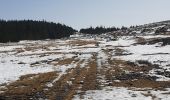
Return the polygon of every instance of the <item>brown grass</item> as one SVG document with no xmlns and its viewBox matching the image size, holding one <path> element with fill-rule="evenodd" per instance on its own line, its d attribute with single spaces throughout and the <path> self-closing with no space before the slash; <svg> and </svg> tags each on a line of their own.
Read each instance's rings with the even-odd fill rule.
<svg viewBox="0 0 170 100">
<path fill-rule="evenodd" d="M 170 83 L 170 82 L 164 81 L 153 81 L 145 78 L 141 79 L 143 78 L 139 79 L 133 80 L 124 80 L 120 82 L 112 82 L 112 86 L 121 87 L 129 87 L 144 88 L 148 88 L 157 89 L 161 89 L 162 90 L 164 88 L 169 87 Z"/>
<path fill-rule="evenodd" d="M 124 54 L 122 53 L 126 51 L 120 48 L 115 48 L 115 55 L 118 56 Z"/>
<path fill-rule="evenodd" d="M 79 40 L 72 40 L 74 41 L 69 41 L 68 43 L 74 46 L 81 46 L 90 44 L 94 44 L 94 45 L 98 42 L 94 41 L 90 40 L 91 41 Z"/>
<path fill-rule="evenodd" d="M 154 78 L 151 77 L 147 75 L 144 74 L 147 74 L 153 67 L 154 69 L 154 66 L 147 64 L 149 65 L 142 66 L 138 66 L 135 64 L 127 62 L 128 61 L 118 60 L 114 59 L 113 61 L 109 61 L 109 62 L 112 66 L 112 68 L 108 69 L 106 72 L 106 77 L 108 81 L 109 79 L 111 83 L 112 82 L 111 86 L 122 87 L 132 87 L 143 88 L 147 88 L 162 89 L 166 87 L 169 87 L 170 83 L 169 81 L 155 81 Z M 128 75 L 125 71 L 125 70 L 131 72 L 136 73 L 137 77 L 133 76 L 133 75 L 126 79 L 127 75 Z M 119 81 L 121 82 L 116 82 L 113 80 L 117 80 L 116 77 L 125 77 L 125 79 L 121 80 Z M 140 76 L 140 72 L 144 72 L 141 74 Z"/>
<path fill-rule="evenodd" d="M 143 93 L 141 94 L 145 96 L 146 97 L 150 97 L 148 96 L 152 97 L 152 100 L 155 100 L 156 96 L 148 92 L 149 93 Z"/>
<path fill-rule="evenodd" d="M 96 82 L 96 72 L 97 74 L 96 70 L 97 72 L 96 67 L 97 67 L 96 62 L 95 63 L 94 61 L 89 64 L 90 69 L 89 67 L 87 74 L 86 72 L 86 75 L 82 89 L 83 91 L 90 90 L 95 90 L 97 86 L 95 85 L 97 85 Z"/>
<path fill-rule="evenodd" d="M 46 85 L 49 81 L 50 83 L 52 79 L 53 80 L 58 76 L 56 72 L 49 72 L 47 73 L 37 74 L 33 74 L 27 75 L 20 77 L 20 80 L 17 80 L 17 81 L 6 86 L 7 87 L 7 91 L 6 91 L 2 94 L 0 94 L 0 96 L 3 96 L 7 98 L 8 99 L 19 98 L 17 99 L 22 98 L 28 98 L 26 97 L 30 95 L 30 97 L 37 93 L 38 92 L 43 92 L 43 89 L 48 87 Z"/>
<path fill-rule="evenodd" d="M 26 51 L 21 48 L 16 48 L 15 51 L 17 51 L 16 54 L 21 53 Z"/>
<path fill-rule="evenodd" d="M 142 37 L 140 37 L 136 38 L 137 45 L 138 44 L 144 44 L 148 41 L 146 39 Z"/>
<path fill-rule="evenodd" d="M 77 62 L 72 58 L 68 58 L 66 59 L 57 61 L 56 65 L 65 65 L 70 64 L 74 61 Z"/>
<path fill-rule="evenodd" d="M 47 44 L 39 44 L 29 45 L 24 48 L 26 51 L 32 51 L 40 49 L 49 50 L 49 48 L 47 47 L 51 46 L 56 47 L 58 45 L 54 43 L 49 43 Z"/>
<path fill-rule="evenodd" d="M 80 64 L 84 62 L 83 61 L 78 63 L 77 67 L 74 69 L 73 70 L 71 69 L 67 72 L 68 74 L 62 76 L 59 81 L 56 82 L 53 88 L 52 87 L 49 93 L 51 94 L 48 94 L 50 99 L 54 100 L 52 99 L 56 98 L 66 100 L 72 100 L 73 96 L 75 95 L 77 90 L 83 90 L 83 91 L 87 90 L 91 90 L 97 88 L 95 87 L 96 85 L 96 64 L 94 60 L 93 60 L 89 62 L 88 66 L 84 67 L 85 68 L 80 68 Z M 70 85 L 66 82 L 71 81 L 72 83 L 72 85 Z"/>
</svg>

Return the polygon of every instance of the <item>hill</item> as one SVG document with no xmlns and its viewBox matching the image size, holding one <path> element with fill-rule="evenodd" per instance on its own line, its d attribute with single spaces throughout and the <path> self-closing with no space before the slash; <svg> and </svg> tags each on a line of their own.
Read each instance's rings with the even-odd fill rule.
<svg viewBox="0 0 170 100">
<path fill-rule="evenodd" d="M 152 23 L 146 24 L 144 25 L 132 26 L 129 28 L 123 29 L 125 30 L 120 30 L 116 32 L 117 34 L 130 35 L 147 35 L 151 34 L 152 35 L 169 35 L 170 33 L 170 20 L 166 20 L 168 21 L 164 21 Z"/>
</svg>

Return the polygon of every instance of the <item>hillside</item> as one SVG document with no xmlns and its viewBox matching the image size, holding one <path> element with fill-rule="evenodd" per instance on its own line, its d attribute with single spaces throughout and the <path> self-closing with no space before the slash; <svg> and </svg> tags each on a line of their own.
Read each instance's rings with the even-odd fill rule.
<svg viewBox="0 0 170 100">
<path fill-rule="evenodd" d="M 144 34 L 149 35 L 147 34 L 156 35 L 162 35 L 160 34 L 165 35 L 169 35 L 170 33 L 170 21 L 169 20 L 167 21 L 157 22 L 143 25 L 135 26 L 133 26 L 127 29 L 124 34 L 127 34 L 125 33 L 132 35 L 146 35 Z"/>
<path fill-rule="evenodd" d="M 153 23 L 134 27 L 123 30 L 119 30 L 115 32 L 110 32 L 102 34 L 82 34 L 82 33 L 71 35 L 70 38 L 64 39 L 44 40 L 32 41 L 28 40 L 12 43 L 0 43 L 0 99 L 5 100 L 25 99 L 28 100 L 47 100 L 45 99 L 54 100 L 129 100 L 169 100 L 170 98 L 170 35 L 168 35 L 169 25 L 169 21 L 165 21 L 163 22 Z M 156 31 L 163 27 L 167 27 L 166 32 L 161 31 L 158 35 Z M 145 29 L 151 29 L 152 31 L 141 32 Z"/>
</svg>

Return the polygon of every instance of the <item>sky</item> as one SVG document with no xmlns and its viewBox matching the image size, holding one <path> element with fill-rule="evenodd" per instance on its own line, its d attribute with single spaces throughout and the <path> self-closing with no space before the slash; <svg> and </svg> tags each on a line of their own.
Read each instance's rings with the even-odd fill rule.
<svg viewBox="0 0 170 100">
<path fill-rule="evenodd" d="M 167 20 L 170 20 L 170 8 L 169 3 L 170 5 L 170 0 L 0 0 L 0 19 L 11 20 L 21 20 L 25 19 L 40 20 L 53 21 L 51 22 L 62 23 L 68 25 L 76 29 L 86 28 L 92 26 L 94 27 L 99 26 L 103 26 L 110 27 L 115 26 L 117 27 L 135 25 L 140 25 L 155 22 Z"/>
</svg>

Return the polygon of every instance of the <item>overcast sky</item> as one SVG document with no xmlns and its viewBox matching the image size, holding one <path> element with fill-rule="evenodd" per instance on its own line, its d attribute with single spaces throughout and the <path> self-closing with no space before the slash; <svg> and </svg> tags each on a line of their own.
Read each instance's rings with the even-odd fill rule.
<svg viewBox="0 0 170 100">
<path fill-rule="evenodd" d="M 76 29 L 85 28 L 91 26 L 103 25 L 104 26 L 114 26 L 119 27 L 123 25 L 124 26 L 137 25 L 143 24 L 160 21 L 166 20 L 170 20 L 170 0 L 0 0 L 0 19 L 7 19 L 5 20 L 14 19 L 19 19 L 17 20 L 23 19 L 44 20 L 63 23 L 67 25 L 71 26 Z"/>
</svg>

